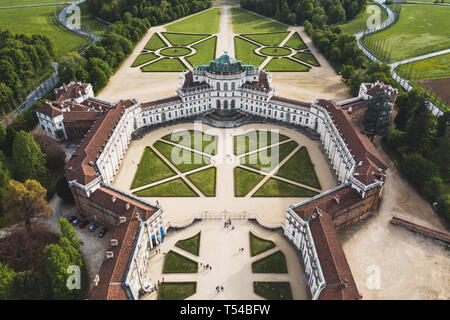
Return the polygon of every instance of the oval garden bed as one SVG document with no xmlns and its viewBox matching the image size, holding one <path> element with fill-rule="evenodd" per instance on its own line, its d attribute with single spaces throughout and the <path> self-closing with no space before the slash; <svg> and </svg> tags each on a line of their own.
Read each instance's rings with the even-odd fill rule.
<svg viewBox="0 0 450 320">
<path fill-rule="evenodd" d="M 286 56 L 290 54 L 291 54 L 291 50 L 288 49 L 283 47 L 267 47 L 260 50 L 260 53 L 269 56 Z"/>
<path fill-rule="evenodd" d="M 172 57 L 176 57 L 183 56 L 187 55 L 191 53 L 191 49 L 183 47 L 169 47 L 171 48 L 162 49 L 160 52 L 161 55 Z"/>
</svg>

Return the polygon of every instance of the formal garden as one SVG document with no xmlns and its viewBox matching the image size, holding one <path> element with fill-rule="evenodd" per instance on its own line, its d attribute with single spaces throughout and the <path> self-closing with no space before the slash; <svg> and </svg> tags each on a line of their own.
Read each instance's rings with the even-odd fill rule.
<svg viewBox="0 0 450 320">
<path fill-rule="evenodd" d="M 217 36 L 221 9 L 215 8 L 171 24 L 166 27 L 166 32 L 155 32 L 133 63 L 131 67 L 140 67 L 143 72 L 181 72 L 201 64 L 207 64 L 216 57 Z"/>
<path fill-rule="evenodd" d="M 308 48 L 301 37 L 298 32 L 287 32 L 287 26 L 252 13 L 234 7 L 232 11 L 233 31 L 236 35 L 234 39 L 235 43 L 235 51 L 236 59 L 241 60 L 245 64 L 251 64 L 257 67 L 262 66 L 265 70 L 273 72 L 303 72 L 308 71 L 313 67 L 320 67 L 320 65 Z"/>
<path fill-rule="evenodd" d="M 263 282 L 259 281 L 255 281 L 253 284 L 254 293 L 268 300 L 292 300 L 292 290 L 289 282 L 271 282 L 267 281 Z M 262 258 L 252 263 L 252 273 L 274 273 L 279 274 L 288 273 L 286 261 L 284 254 L 279 250 Z M 249 233 L 250 247 L 251 257 L 257 256 L 276 247 L 276 245 L 270 240 L 264 239 L 250 232 Z"/>
</svg>

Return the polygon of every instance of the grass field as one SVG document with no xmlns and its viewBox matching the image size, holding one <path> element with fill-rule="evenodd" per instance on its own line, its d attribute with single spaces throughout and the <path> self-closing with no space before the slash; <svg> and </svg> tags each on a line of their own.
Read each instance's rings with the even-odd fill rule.
<svg viewBox="0 0 450 320">
<path fill-rule="evenodd" d="M 234 40 L 235 43 L 235 47 L 236 59 L 241 60 L 243 64 L 250 64 L 256 67 L 260 65 L 260 64 L 267 58 L 262 56 L 257 55 L 254 51 L 258 48 L 258 46 L 251 43 L 238 37 L 235 37 Z"/>
<path fill-rule="evenodd" d="M 270 56 L 285 56 L 291 54 L 291 51 L 288 49 L 280 47 L 268 47 L 261 49 L 260 53 L 263 54 Z"/>
<path fill-rule="evenodd" d="M 207 154 L 214 155 L 216 154 L 217 145 L 216 136 L 210 135 L 199 131 L 189 130 L 183 130 L 185 131 L 175 132 L 165 136 L 161 139 L 168 141 L 202 152 Z"/>
<path fill-rule="evenodd" d="M 194 236 L 193 237 L 176 242 L 175 246 L 184 250 L 194 255 L 199 256 L 200 247 L 201 231 Z"/>
<path fill-rule="evenodd" d="M 68 52 L 75 51 L 79 51 L 89 44 L 91 40 L 77 36 L 70 32 L 56 25 L 54 21 L 54 11 L 57 6 L 43 6 L 41 7 L 32 7 L 8 9 L 0 9 L 0 29 L 8 29 L 10 32 L 29 35 L 38 34 L 47 36 L 51 41 L 55 51 L 56 59 L 58 60 Z"/>
<path fill-rule="evenodd" d="M 281 142 L 290 139 L 286 136 L 275 132 L 264 130 L 253 130 L 243 135 L 235 136 L 234 139 L 234 155 L 240 155 L 249 152 L 271 145 L 275 143 Z"/>
<path fill-rule="evenodd" d="M 377 37 L 385 39 L 388 46 L 392 48 L 392 53 L 390 61 L 397 61 L 429 53 L 449 48 L 450 46 L 450 6 L 418 5 L 412 3 L 407 5 L 402 5 L 402 9 L 399 20 L 391 27 L 381 32 L 376 34 Z"/>
<path fill-rule="evenodd" d="M 261 174 L 255 173 L 240 167 L 234 167 L 234 192 L 236 197 L 244 197 L 265 177 Z"/>
<path fill-rule="evenodd" d="M 132 67 L 136 67 L 148 62 L 155 60 L 155 59 L 159 57 L 156 54 L 152 53 L 148 53 L 144 54 L 138 55 L 135 61 L 133 62 Z"/>
<path fill-rule="evenodd" d="M 166 56 L 177 57 L 187 55 L 191 53 L 191 51 L 189 48 L 181 47 L 173 47 L 169 48 L 161 49 L 160 54 Z"/>
<path fill-rule="evenodd" d="M 160 37 L 157 33 L 154 33 L 149 41 L 144 48 L 148 50 L 152 50 L 155 51 L 161 48 L 166 47 L 166 44 Z"/>
<path fill-rule="evenodd" d="M 296 54 L 293 57 L 305 62 L 306 62 L 314 66 L 319 67 L 320 65 L 316 59 L 313 55 L 309 53 L 300 52 Z"/>
<path fill-rule="evenodd" d="M 291 37 L 285 44 L 284 46 L 287 47 L 294 48 L 292 49 L 299 50 L 306 49 L 307 47 L 303 40 L 297 32 L 291 36 Z"/>
<path fill-rule="evenodd" d="M 215 197 L 216 193 L 216 174 L 217 168 L 213 167 L 188 175 L 187 177 L 205 196 L 210 197 Z"/>
<path fill-rule="evenodd" d="M 160 286 L 158 293 L 158 300 L 183 300 L 196 293 L 197 287 L 197 282 L 163 282 Z"/>
<path fill-rule="evenodd" d="M 433 79 L 450 78 L 450 53 L 441 55 L 430 58 L 417 61 L 407 64 L 400 65 L 396 70 L 399 75 L 404 76 L 409 76 L 411 68 L 412 66 L 412 76 L 417 72 L 417 78 L 423 80 Z"/>
<path fill-rule="evenodd" d="M 187 185 L 181 178 L 177 178 L 177 179 L 151 187 L 134 193 L 137 197 L 198 197 L 198 194 Z"/>
<path fill-rule="evenodd" d="M 232 8 L 232 16 L 233 32 L 237 34 L 252 33 L 264 33 L 279 32 L 283 32 L 287 30 L 286 26 L 279 23 L 237 8 Z"/>
<path fill-rule="evenodd" d="M 132 189 L 164 179 L 175 175 L 172 169 L 151 149 L 148 147 L 146 147 L 141 159 L 136 172 L 130 189 Z"/>
<path fill-rule="evenodd" d="M 280 32 L 282 33 L 261 34 L 242 34 L 241 36 L 246 37 L 244 38 L 250 39 L 259 43 L 266 46 L 278 46 L 286 37 L 289 33 L 287 32 Z"/>
<path fill-rule="evenodd" d="M 272 178 L 270 178 L 267 182 L 263 184 L 263 186 L 254 193 L 253 197 L 312 197 L 318 194 L 318 193 L 280 180 Z"/>
<path fill-rule="evenodd" d="M 178 33 L 174 33 L 164 32 L 163 34 L 166 39 L 174 46 L 185 46 L 198 41 L 202 39 L 204 39 L 210 35 L 198 35 L 190 34 Z"/>
<path fill-rule="evenodd" d="M 252 269 L 253 273 L 288 273 L 285 257 L 281 251 L 278 251 L 266 257 L 252 263 Z"/>
<path fill-rule="evenodd" d="M 79 5 L 81 12 L 81 29 L 87 32 L 101 36 L 103 36 L 105 33 L 107 29 L 108 25 L 105 23 L 95 18 L 92 14 L 88 9 L 87 6 L 87 2 L 86 2 L 79 4 Z M 55 2 L 55 3 L 60 1 L 57 0 L 53 2 Z"/>
<path fill-rule="evenodd" d="M 214 34 L 218 33 L 219 29 L 220 16 L 221 8 L 216 8 L 198 14 L 189 18 L 182 20 L 166 26 L 166 30 L 170 32 L 195 33 L 204 34 Z"/>
<path fill-rule="evenodd" d="M 243 165 L 265 172 L 270 172 L 275 169 L 275 167 L 295 149 L 299 145 L 294 141 L 290 141 L 285 143 L 251 154 L 241 158 L 240 163 Z"/>
<path fill-rule="evenodd" d="M 142 71 L 147 72 L 181 72 L 186 70 L 187 68 L 181 61 L 180 59 L 176 58 L 164 58 L 141 68 Z"/>
<path fill-rule="evenodd" d="M 0 7 L 12 6 L 25 5 L 30 5 L 45 4 L 63 2 L 75 2 L 75 0 L 62 1 L 54 0 L 1 0 L 0 3 Z"/>
<path fill-rule="evenodd" d="M 263 239 L 255 235 L 251 232 L 249 232 L 250 246 L 250 252 L 252 257 L 271 249 L 275 247 L 275 246 L 274 242 L 269 240 Z"/>
<path fill-rule="evenodd" d="M 316 174 L 313 163 L 311 161 L 310 157 L 306 148 L 303 147 L 295 153 L 279 170 L 276 175 L 310 186 L 315 188 L 320 189 L 321 187 Z"/>
<path fill-rule="evenodd" d="M 292 294 L 291 287 L 289 282 L 254 282 L 253 285 L 254 289 L 254 293 L 268 300 L 292 300 Z"/>
<path fill-rule="evenodd" d="M 290 71 L 295 72 L 304 72 L 309 71 L 310 67 L 300 63 L 288 58 L 273 58 L 265 67 L 264 69 L 268 71 L 275 72 L 286 72 Z"/>
<path fill-rule="evenodd" d="M 166 255 L 163 267 L 163 273 L 198 273 L 198 263 L 184 256 L 173 251 L 169 251 Z"/>
<path fill-rule="evenodd" d="M 161 141 L 157 141 L 154 145 L 155 148 L 169 161 L 179 170 L 182 172 L 187 172 L 210 164 L 210 158 L 201 154 L 197 153 L 178 147 L 172 145 Z"/>
<path fill-rule="evenodd" d="M 369 17 L 373 14 L 373 10 L 368 12 L 369 6 L 377 6 L 380 10 L 381 16 L 380 23 L 383 23 L 387 18 L 386 11 L 382 7 L 375 3 L 369 1 L 367 6 L 365 10 L 357 15 L 353 20 L 349 22 L 344 24 L 338 25 L 341 29 L 343 33 L 354 34 L 362 31 L 367 28 L 367 21 Z"/>
<path fill-rule="evenodd" d="M 215 36 L 205 41 L 203 41 L 193 46 L 198 52 L 192 56 L 185 58 L 192 66 L 197 67 L 201 64 L 209 64 L 211 60 L 214 60 L 216 53 L 217 38 Z"/>
</svg>

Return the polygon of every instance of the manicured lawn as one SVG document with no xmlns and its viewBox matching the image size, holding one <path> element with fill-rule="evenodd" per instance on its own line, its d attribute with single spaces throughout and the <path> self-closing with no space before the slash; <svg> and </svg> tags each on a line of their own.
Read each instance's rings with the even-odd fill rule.
<svg viewBox="0 0 450 320">
<path fill-rule="evenodd" d="M 170 43 L 174 46 L 185 46 L 198 41 L 205 38 L 209 36 L 208 34 L 202 35 L 189 34 L 181 33 L 174 33 L 164 32 L 163 34 Z"/>
<path fill-rule="evenodd" d="M 300 52 L 296 54 L 293 57 L 305 62 L 306 62 L 314 66 L 319 67 L 320 65 L 316 59 L 313 55 L 309 53 Z"/>
<path fill-rule="evenodd" d="M 193 237 L 176 242 L 175 246 L 184 250 L 194 255 L 199 256 L 200 247 L 201 231 L 194 236 Z"/>
<path fill-rule="evenodd" d="M 270 178 L 261 188 L 254 193 L 253 197 L 312 197 L 318 194 L 318 193 L 280 180 L 272 178 Z"/>
<path fill-rule="evenodd" d="M 285 46 L 288 47 L 298 50 L 306 49 L 307 47 L 303 40 L 297 32 L 296 31 L 286 43 Z"/>
<path fill-rule="evenodd" d="M 403 78 L 403 75 L 409 76 L 411 68 L 412 66 L 412 77 L 417 71 L 417 78 L 423 80 L 429 79 L 433 79 L 450 78 L 450 53 L 441 55 L 430 58 L 417 61 L 407 64 L 400 65 L 396 70 Z"/>
<path fill-rule="evenodd" d="M 155 148 L 181 172 L 187 172 L 210 164 L 210 158 L 201 154 L 197 153 L 178 147 L 172 145 L 161 141 L 157 141 L 154 145 Z"/>
<path fill-rule="evenodd" d="M 280 32 L 282 33 L 260 34 L 246 34 L 240 35 L 248 39 L 250 39 L 259 43 L 266 46 L 278 46 L 286 37 L 289 33 L 287 32 Z"/>
<path fill-rule="evenodd" d="M 169 135 L 163 136 L 162 140 L 170 141 L 189 148 L 200 151 L 207 154 L 214 155 L 216 154 L 217 145 L 216 136 L 206 134 L 200 131 L 190 130 L 184 130 L 186 131 L 175 132 Z"/>
<path fill-rule="evenodd" d="M 145 49 L 151 50 L 155 51 L 159 49 L 167 46 L 166 44 L 160 37 L 157 33 L 154 33 L 148 43 L 146 44 Z"/>
<path fill-rule="evenodd" d="M 184 71 L 188 68 L 181 62 L 181 60 L 177 58 L 164 58 L 141 68 L 142 71 L 147 72 L 179 72 Z"/>
<path fill-rule="evenodd" d="M 237 34 L 250 33 L 263 33 L 278 32 L 282 32 L 286 31 L 287 27 L 281 24 L 276 22 L 251 13 L 237 8 L 232 8 L 231 10 L 232 16 L 233 32 Z"/>
<path fill-rule="evenodd" d="M 191 53 L 191 51 L 189 48 L 179 47 L 172 47 L 174 48 L 170 48 L 162 49 L 160 52 L 161 55 L 176 57 L 187 55 Z"/>
<path fill-rule="evenodd" d="M 163 282 L 160 286 L 158 293 L 158 300 L 183 300 L 196 293 L 197 287 L 197 282 Z"/>
<path fill-rule="evenodd" d="M 249 232 L 250 244 L 250 249 L 251 255 L 252 257 L 271 249 L 275 247 L 275 245 L 273 241 L 263 239 L 255 235 L 251 232 Z"/>
<path fill-rule="evenodd" d="M 310 67 L 307 66 L 297 62 L 288 58 L 273 58 L 265 67 L 264 69 L 268 71 L 275 72 L 290 72 L 288 71 L 302 72 L 309 71 Z"/>
<path fill-rule="evenodd" d="M 255 130 L 247 133 L 243 135 L 238 136 L 234 136 L 234 154 L 239 155 L 259 149 L 276 143 L 284 141 L 290 138 L 280 133 L 264 130 Z"/>
<path fill-rule="evenodd" d="M 133 62 L 132 67 L 136 67 L 148 62 L 155 60 L 158 56 L 156 54 L 152 53 L 146 53 L 138 56 L 137 57 L 135 61 Z"/>
<path fill-rule="evenodd" d="M 253 285 L 255 294 L 256 294 L 268 300 L 292 300 L 292 294 L 291 287 L 289 282 L 254 282 Z"/>
<path fill-rule="evenodd" d="M 264 177 L 263 175 L 250 171 L 240 167 L 234 167 L 234 191 L 236 197 L 243 197 L 247 195 Z"/>
<path fill-rule="evenodd" d="M 166 30 L 170 32 L 194 33 L 205 34 L 215 34 L 219 32 L 219 28 L 220 16 L 221 8 L 216 8 L 195 15 L 191 17 L 175 23 L 171 24 L 166 27 Z"/>
<path fill-rule="evenodd" d="M 216 174 L 217 168 L 213 167 L 188 175 L 187 177 L 205 196 L 210 197 L 215 197 L 216 193 Z"/>
<path fill-rule="evenodd" d="M 163 269 L 163 273 L 198 273 L 198 263 L 184 256 L 173 251 L 169 251 L 166 255 L 164 261 Z"/>
<path fill-rule="evenodd" d="M 281 251 L 278 251 L 264 258 L 259 260 L 252 263 L 252 269 L 253 273 L 288 273 L 285 257 Z"/>
<path fill-rule="evenodd" d="M 171 181 L 160 184 L 134 193 L 133 194 L 139 197 L 198 197 L 198 194 L 187 185 L 180 177 Z"/>
<path fill-rule="evenodd" d="M 319 189 L 321 189 L 314 167 L 307 150 L 305 147 L 303 147 L 293 155 L 279 170 L 276 175 L 310 186 Z"/>
<path fill-rule="evenodd" d="M 263 54 L 270 56 L 285 56 L 291 54 L 291 51 L 288 49 L 280 47 L 269 47 L 261 49 L 260 53 Z"/>
<path fill-rule="evenodd" d="M 344 24 L 338 25 L 341 29 L 343 33 L 354 34 L 362 31 L 367 28 L 367 21 L 370 16 L 375 13 L 372 11 L 366 11 L 368 10 L 370 5 L 376 5 L 380 10 L 381 16 L 380 23 L 382 23 L 387 19 L 387 15 L 385 10 L 380 6 L 377 4 L 373 2 L 369 1 L 366 10 L 365 10 L 357 15 L 352 21 Z"/>
<path fill-rule="evenodd" d="M 265 172 L 270 172 L 275 169 L 276 166 L 295 149 L 299 145 L 294 141 L 289 141 L 289 142 L 266 149 L 246 156 L 240 159 L 240 164 Z"/>
<path fill-rule="evenodd" d="M 449 48 L 450 44 L 450 6 L 418 5 L 412 3 L 407 5 L 402 5 L 402 9 L 399 21 L 389 28 L 381 32 L 376 34 L 376 37 L 386 40 L 388 47 L 392 47 L 391 61 L 397 61 Z"/>
<path fill-rule="evenodd" d="M 198 52 L 192 56 L 185 58 L 192 66 L 197 67 L 201 64 L 209 64 L 210 61 L 215 59 L 217 40 L 215 36 L 205 41 L 203 41 L 193 46 Z"/>
<path fill-rule="evenodd" d="M 261 56 L 257 55 L 254 51 L 258 48 L 258 46 L 249 42 L 238 37 L 235 37 L 234 39 L 235 45 L 235 47 L 236 59 L 241 60 L 243 64 L 250 64 L 256 67 L 260 65 L 266 58 L 266 57 Z"/>
<path fill-rule="evenodd" d="M 81 50 L 89 44 L 91 40 L 77 36 L 70 32 L 56 26 L 54 22 L 54 14 L 55 6 L 42 6 L 40 7 L 31 7 L 7 9 L 0 10 L 0 29 L 3 30 L 7 29 L 12 33 L 16 33 L 29 35 L 38 34 L 47 36 L 52 42 L 57 60 L 59 59 L 68 52 Z"/>
<path fill-rule="evenodd" d="M 151 149 L 148 146 L 144 151 L 133 180 L 132 184 L 130 188 L 132 189 L 164 179 L 175 175 L 172 169 Z"/>
</svg>

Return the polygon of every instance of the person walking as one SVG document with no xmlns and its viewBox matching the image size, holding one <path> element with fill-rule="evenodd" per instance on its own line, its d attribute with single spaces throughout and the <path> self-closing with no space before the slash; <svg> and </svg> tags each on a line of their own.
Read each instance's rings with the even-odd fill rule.
<svg viewBox="0 0 450 320">
<path fill-rule="evenodd" d="M 221 291 L 223 292 L 224 291 L 224 287 L 222 285 L 221 287 Z"/>
</svg>

